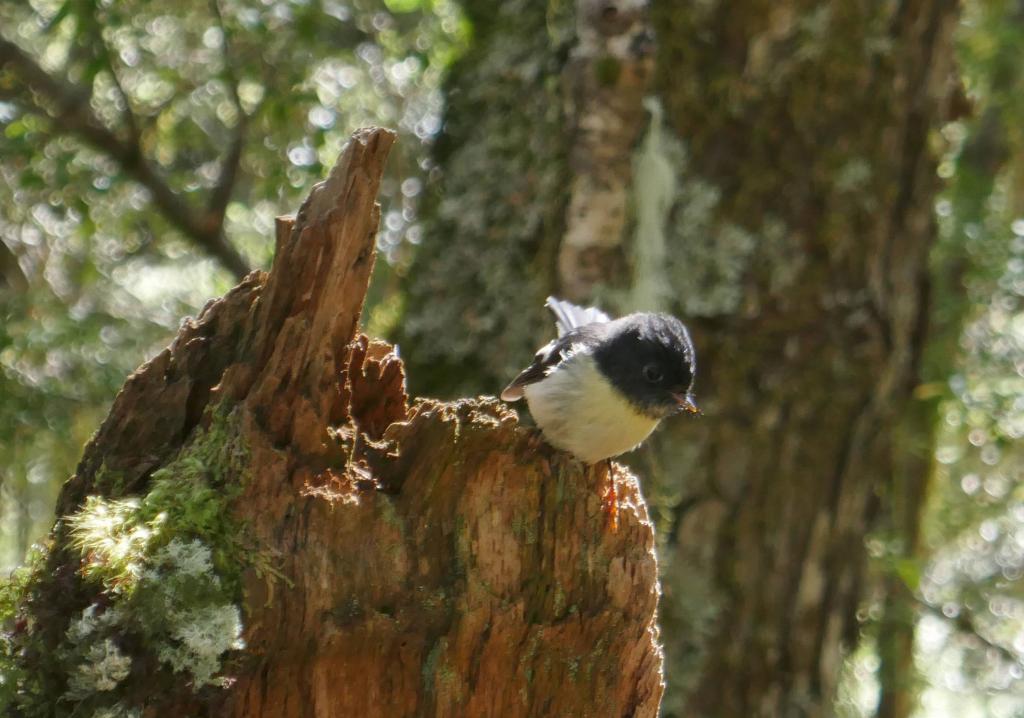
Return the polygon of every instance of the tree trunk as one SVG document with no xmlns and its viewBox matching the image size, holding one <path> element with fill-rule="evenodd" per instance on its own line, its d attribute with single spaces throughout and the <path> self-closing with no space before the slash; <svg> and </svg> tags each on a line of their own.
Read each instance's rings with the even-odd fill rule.
<svg viewBox="0 0 1024 718">
<path fill-rule="evenodd" d="M 617 531 L 610 525 L 601 498 L 608 472 L 585 468 L 518 427 L 515 412 L 493 399 L 407 402 L 402 364 L 390 345 L 357 335 L 358 319 L 373 263 L 379 209 L 373 203 L 393 134 L 379 129 L 357 132 L 326 182 L 316 186 L 295 219 L 279 219 L 277 256 L 269 274 L 257 272 L 184 325 L 174 344 L 131 376 L 61 496 L 49 555 L 27 583 L 7 651 L 18 677 L 13 715 L 128 715 L 293 716 L 656 716 L 662 692 L 661 657 L 654 618 L 659 594 L 653 532 L 635 478 L 621 467 L 613 471 L 621 502 Z M 231 634 L 232 615 L 245 626 Z"/>
<path fill-rule="evenodd" d="M 692 325 L 697 346 L 700 420 L 675 422 L 654 437 L 651 450 L 638 453 L 665 550 L 662 554 L 668 716 L 829 716 L 843 654 L 857 641 L 856 609 L 866 594 L 866 539 L 898 492 L 915 502 L 897 509 L 918 514 L 924 492 L 907 490 L 894 477 L 922 448 L 899 434 L 918 380 L 929 310 L 928 254 L 935 237 L 932 209 L 938 188 L 936 132 L 946 120 L 957 86 L 951 49 L 957 4 L 948 0 L 889 3 L 689 3 L 579 0 L 575 3 L 475 2 L 466 3 L 475 43 L 450 76 L 445 134 L 437 153 L 445 181 L 409 281 L 402 349 L 415 358 L 414 387 L 441 395 L 499 388 L 549 332 L 541 305 L 547 292 L 597 300 L 608 309 L 668 309 Z M 581 97 L 574 89 L 599 81 L 607 92 Z M 456 279 L 438 303 L 425 301 Z"/>
</svg>

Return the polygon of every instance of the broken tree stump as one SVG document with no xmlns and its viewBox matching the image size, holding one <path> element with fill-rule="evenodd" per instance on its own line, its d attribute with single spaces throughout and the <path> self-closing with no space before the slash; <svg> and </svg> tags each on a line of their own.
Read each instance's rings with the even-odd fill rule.
<svg viewBox="0 0 1024 718">
<path fill-rule="evenodd" d="M 382 716 L 656 716 L 662 691 L 662 662 L 655 619 L 659 593 L 652 527 L 635 478 L 619 466 L 620 526 L 613 532 L 601 507 L 602 474 L 537 441 L 512 410 L 491 397 L 445 403 L 406 397 L 402 363 L 391 346 L 358 334 L 359 317 L 373 264 L 379 212 L 375 199 L 393 132 L 372 128 L 355 133 L 326 181 L 316 186 L 294 219 L 279 219 L 275 262 L 269 273 L 255 272 L 184 325 L 171 346 L 131 375 L 60 497 L 49 548 L 20 584 L 17 613 L 9 617 L 6 653 L 15 689 L 6 697 L 15 715 Z"/>
</svg>

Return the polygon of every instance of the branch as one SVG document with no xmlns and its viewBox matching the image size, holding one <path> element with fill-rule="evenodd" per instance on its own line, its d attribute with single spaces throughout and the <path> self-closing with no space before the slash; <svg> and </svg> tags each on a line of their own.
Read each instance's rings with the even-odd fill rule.
<svg viewBox="0 0 1024 718">
<path fill-rule="evenodd" d="M 210 213 L 223 221 L 223 216 L 232 194 L 242 158 L 249 115 L 244 110 L 238 90 L 238 74 L 233 64 L 228 30 L 217 0 L 210 0 L 210 8 L 222 35 L 222 59 L 223 65 L 222 76 L 238 117 L 229 151 L 224 160 L 220 176 L 211 196 L 208 206 Z"/>
<path fill-rule="evenodd" d="M 140 144 L 140 128 L 130 98 L 121 81 L 116 69 L 111 48 L 103 34 L 102 24 L 96 16 L 97 4 L 93 2 L 88 4 L 89 12 L 78 15 L 87 26 L 86 32 L 90 35 L 96 54 L 110 76 L 115 89 L 124 106 L 123 115 L 128 131 L 130 141 L 134 144 Z"/>
<path fill-rule="evenodd" d="M 201 216 L 173 190 L 146 160 L 138 143 L 123 141 L 102 123 L 89 106 L 90 94 L 68 84 L 48 73 L 16 44 L 0 36 L 0 68 L 11 68 L 29 90 L 38 94 L 54 106 L 51 113 L 32 99 L 27 109 L 35 114 L 47 117 L 64 132 L 77 137 L 93 148 L 107 155 L 120 165 L 123 171 L 144 186 L 150 193 L 154 203 L 168 222 L 201 248 L 216 258 L 238 278 L 249 272 L 248 264 L 224 236 L 221 218 L 209 215 Z"/>
<path fill-rule="evenodd" d="M 28 282 L 18 263 L 18 258 L 4 242 L 0 239 L 0 293 L 9 291 L 21 293 L 27 290 Z M 2 489 L 2 475 L 0 475 L 0 489 Z"/>
<path fill-rule="evenodd" d="M 985 646 L 999 654 L 1001 658 L 1009 663 L 1024 667 L 1024 658 L 1013 651 L 983 635 L 978 629 L 973 619 L 964 607 L 956 617 L 949 617 L 938 608 L 918 598 L 918 604 L 929 613 L 952 623 L 957 630 L 972 637 Z"/>
</svg>

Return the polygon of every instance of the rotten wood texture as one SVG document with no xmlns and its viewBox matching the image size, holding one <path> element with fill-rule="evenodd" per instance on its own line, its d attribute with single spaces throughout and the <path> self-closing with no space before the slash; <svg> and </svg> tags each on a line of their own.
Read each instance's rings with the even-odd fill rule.
<svg viewBox="0 0 1024 718">
<path fill-rule="evenodd" d="M 516 428 L 516 415 L 497 401 L 474 400 L 449 404 L 427 401 L 416 404 L 405 421 L 390 425 L 380 445 L 358 465 L 318 473 L 306 467 L 294 470 L 292 457 L 264 441 L 251 449 L 260 473 L 243 501 L 261 538 L 270 546 L 309 548 L 286 553 L 282 569 L 297 580 L 294 589 L 251 616 L 246 640 L 259 662 L 239 678 L 226 713 L 240 717 L 289 715 L 285 707 L 303 705 L 302 714 L 320 716 L 486 716 L 655 716 L 662 690 L 654 617 L 657 599 L 653 537 L 634 478 L 620 482 L 626 509 L 617 533 L 609 531 L 600 502 L 600 472 L 582 472 L 570 459 L 537 449 L 536 441 Z M 265 584 L 253 578 L 249 605 L 262 604 Z"/>
<path fill-rule="evenodd" d="M 149 476 L 204 424 L 212 408 L 226 403 L 237 411 L 248 455 L 243 492 L 234 509 L 292 586 L 245 574 L 245 653 L 232 662 L 234 683 L 206 706 L 206 714 L 238 716 L 656 716 L 662 692 L 662 661 L 655 620 L 659 592 L 652 527 L 635 478 L 620 466 L 614 472 L 621 504 L 618 531 L 611 531 L 599 496 L 609 477 L 541 444 L 532 432 L 518 426 L 516 413 L 494 399 L 407 402 L 402 364 L 392 346 L 357 335 L 360 312 L 372 269 L 379 209 L 374 202 L 393 133 L 373 128 L 355 133 L 327 181 L 317 186 L 294 219 L 279 220 L 276 262 L 268 275 L 257 271 L 183 327 L 174 344 L 131 376 L 60 498 L 59 514 L 71 513 L 97 486 L 97 476 L 116 471 L 127 493 L 144 493 Z M 178 708 L 198 710 L 191 695 Z M 161 714 L 174 714 L 175 705 L 163 704 Z"/>
<path fill-rule="evenodd" d="M 608 311 L 624 310 L 619 296 L 664 298 L 663 308 L 687 321 L 698 349 L 697 399 L 705 413 L 701 420 L 669 422 L 629 459 L 642 465 L 664 540 L 662 620 L 668 687 L 662 709 L 664 718 L 832 716 L 840 667 L 859 637 L 858 606 L 873 593 L 865 541 L 874 529 L 914 524 L 922 505 L 908 453 L 930 454 L 928 433 L 902 428 L 918 382 L 930 308 L 929 254 L 936 235 L 934 217 L 942 127 L 958 110 L 953 34 L 959 6 L 950 0 L 889 3 L 808 2 L 736 3 L 652 1 L 648 12 L 655 39 L 651 122 L 640 112 L 643 93 L 634 84 L 593 93 L 596 77 L 615 78 L 614 43 L 603 62 L 593 22 L 634 14 L 640 2 L 533 3 L 524 0 L 478 0 L 464 6 L 475 31 L 468 50 L 450 71 L 443 132 L 437 144 L 445 197 L 458 197 L 458 213 L 446 214 L 447 201 L 423 212 L 424 238 L 411 269 L 403 346 L 415 362 L 414 387 L 444 396 L 502 384 L 549 328 L 536 325 L 546 293 L 596 300 Z M 595 228 L 591 243 L 621 246 L 647 263 L 633 266 L 635 286 L 626 288 L 614 261 L 566 262 L 587 227 Z M 627 157 L 638 160 L 632 181 L 637 230 L 631 239 L 607 219 L 619 203 L 601 195 L 602 187 L 616 188 Z M 588 83 L 590 104 L 578 103 L 578 82 Z M 482 348 L 466 363 L 465 345 Z M 627 138 L 643 136 L 636 153 Z M 452 290 L 438 291 L 439 276 Z"/>
</svg>

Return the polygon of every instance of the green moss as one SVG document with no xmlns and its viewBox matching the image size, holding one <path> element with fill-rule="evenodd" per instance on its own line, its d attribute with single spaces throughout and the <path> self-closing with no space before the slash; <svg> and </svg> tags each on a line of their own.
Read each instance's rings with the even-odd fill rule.
<svg viewBox="0 0 1024 718">
<path fill-rule="evenodd" d="M 524 514 L 516 514 L 512 517 L 510 525 L 515 536 L 528 546 L 537 543 L 537 520 L 536 516 Z"/>
<path fill-rule="evenodd" d="M 217 573 L 234 587 L 240 586 L 240 568 L 245 562 L 244 532 L 230 510 L 230 504 L 242 490 L 247 453 L 241 441 L 235 416 L 220 409 L 213 412 L 210 425 L 181 450 L 175 459 L 152 474 L 148 491 L 144 496 L 119 499 L 90 496 L 78 512 L 67 519 L 71 527 L 72 544 L 83 556 L 82 574 L 87 579 L 100 581 L 106 590 L 128 591 L 148 558 L 175 539 L 185 541 L 197 539 L 210 547 Z"/>
<path fill-rule="evenodd" d="M 125 487 L 124 476 L 122 472 L 114 471 L 108 468 L 104 461 L 95 474 L 93 480 L 95 491 L 101 494 L 111 496 L 117 496 L 123 493 Z"/>
<path fill-rule="evenodd" d="M 397 530 L 404 535 L 405 533 L 405 524 L 402 518 L 396 510 L 393 499 L 385 494 L 378 494 L 380 499 L 377 503 L 379 514 L 382 520 L 389 526 Z"/>
<path fill-rule="evenodd" d="M 583 660 L 585 664 L 584 673 L 585 680 L 589 683 L 594 680 L 594 672 L 599 666 L 603 662 L 607 660 L 605 649 L 607 644 L 607 639 L 602 636 L 597 642 L 589 653 L 584 656 Z"/>
<path fill-rule="evenodd" d="M 555 497 L 556 505 L 561 505 L 564 501 L 567 494 L 567 483 L 565 477 L 561 473 L 556 477 L 555 486 Z"/>
<path fill-rule="evenodd" d="M 565 607 L 566 595 L 561 586 L 556 586 L 553 597 L 553 614 L 557 617 L 561 617 L 563 607 Z"/>
<path fill-rule="evenodd" d="M 621 63 L 615 57 L 609 56 L 605 56 L 598 59 L 594 64 L 594 69 L 596 78 L 599 84 L 604 87 L 609 87 L 614 86 L 617 82 L 621 72 Z"/>
<path fill-rule="evenodd" d="M 429 694 L 433 693 L 435 686 L 435 680 L 437 665 L 439 658 L 446 647 L 447 641 L 442 637 L 435 642 L 422 664 L 421 673 L 422 682 L 424 690 Z"/>
<path fill-rule="evenodd" d="M 535 629 L 531 634 L 527 643 L 526 650 L 522 652 L 519 662 L 520 669 L 523 670 L 527 685 L 532 685 L 534 673 L 533 664 L 539 648 L 541 640 L 541 635 L 539 630 Z"/>
<path fill-rule="evenodd" d="M 41 692 L 32 672 L 22 659 L 23 653 L 38 654 L 46 649 L 40 641 L 30 640 L 25 631 L 25 615 L 24 600 L 29 588 L 43 574 L 46 557 L 46 549 L 37 546 L 32 548 L 23 565 L 4 578 L 0 579 L 0 714 L 6 715 L 8 710 L 18 704 L 22 695 L 32 700 L 41 699 Z"/>
<path fill-rule="evenodd" d="M 445 685 L 450 686 L 456 681 L 456 675 L 454 670 L 448 663 L 444 663 L 437 668 L 437 676 L 440 682 Z"/>
<path fill-rule="evenodd" d="M 0 594 L 0 608 L 5 625 L 20 620 L 20 631 L 4 634 L 4 661 L 0 666 L 0 706 L 27 716 L 76 714 L 87 715 L 132 715 L 132 706 L 184 681 L 194 690 L 220 684 L 224 655 L 241 645 L 241 572 L 249 566 L 261 574 L 274 573 L 268 555 L 254 549 L 244 527 L 233 515 L 230 504 L 243 488 L 248 457 L 238 424 L 238 415 L 222 407 L 211 413 L 209 426 L 197 432 L 170 463 L 152 474 L 147 493 L 139 496 L 89 496 L 77 512 L 67 517 L 68 543 L 60 560 L 65 566 L 78 558 L 77 608 L 56 645 L 47 645 L 45 652 L 32 649 L 44 634 L 54 639 L 53 627 L 25 609 L 27 599 L 54 577 L 39 570 L 6 583 Z M 112 491 L 118 484 L 115 474 L 103 468 L 97 476 L 97 487 Z"/>
</svg>

